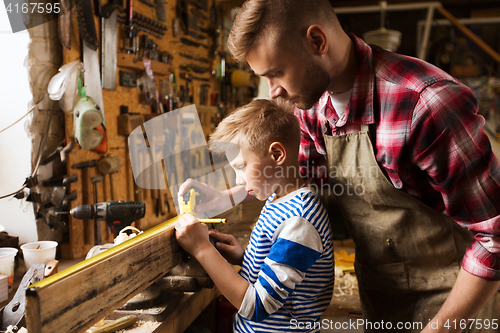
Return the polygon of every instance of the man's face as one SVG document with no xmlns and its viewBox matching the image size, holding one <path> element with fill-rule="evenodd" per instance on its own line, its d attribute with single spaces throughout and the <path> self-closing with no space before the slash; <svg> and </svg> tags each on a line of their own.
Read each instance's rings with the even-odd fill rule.
<svg viewBox="0 0 500 333">
<path fill-rule="evenodd" d="M 274 99 L 278 97 L 291 102 L 301 109 L 309 109 L 316 103 L 326 90 L 330 83 L 330 76 L 320 65 L 314 58 L 308 57 L 306 52 L 302 51 L 300 54 L 289 52 L 274 46 L 269 42 L 261 41 L 253 46 L 247 54 L 246 59 L 249 64 L 256 74 L 263 76 L 268 80 L 269 86 L 269 94 L 270 98 Z"/>
</svg>

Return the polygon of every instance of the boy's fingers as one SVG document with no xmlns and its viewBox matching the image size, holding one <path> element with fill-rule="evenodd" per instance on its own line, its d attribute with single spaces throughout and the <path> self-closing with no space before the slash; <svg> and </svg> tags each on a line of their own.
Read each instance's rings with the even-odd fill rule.
<svg viewBox="0 0 500 333">
<path fill-rule="evenodd" d="M 226 243 L 230 243 L 231 239 L 231 236 L 229 235 L 218 232 L 213 232 L 211 229 L 209 232 L 210 236 L 211 236 L 216 239 L 222 242 Z"/>
<path fill-rule="evenodd" d="M 216 248 L 221 251 L 226 252 L 230 249 L 230 246 L 224 243 L 220 242 L 216 242 Z"/>
</svg>

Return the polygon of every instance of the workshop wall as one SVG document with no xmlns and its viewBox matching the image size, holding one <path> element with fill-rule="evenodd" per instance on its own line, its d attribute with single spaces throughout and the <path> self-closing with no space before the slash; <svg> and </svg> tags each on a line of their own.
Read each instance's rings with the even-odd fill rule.
<svg viewBox="0 0 500 333">
<path fill-rule="evenodd" d="M 127 134 L 141 123 L 169 111 L 192 104 L 196 105 L 205 136 L 209 134 L 223 117 L 237 106 L 248 102 L 255 96 L 259 80 L 239 65 L 235 64 L 225 50 L 224 44 L 232 21 L 229 9 L 208 0 L 181 0 L 165 2 L 166 21 L 159 21 L 154 4 L 144 0 L 133 0 L 133 23 L 137 36 L 132 39 L 125 38 L 127 31 L 127 8 L 118 5 L 117 43 L 118 47 L 116 78 L 116 89 L 102 89 L 108 150 L 104 153 L 82 149 L 73 139 L 74 114 L 66 114 L 65 125 L 65 136 L 74 142 L 74 148 L 68 156 L 66 165 L 68 174 L 80 176 L 78 182 L 72 183 L 70 191 L 76 191 L 78 197 L 71 203 L 71 207 L 83 204 L 93 204 L 96 189 L 98 202 L 113 200 L 125 200 L 142 201 L 146 203 L 146 216 L 133 224 L 143 231 L 176 215 L 171 194 L 168 189 L 155 191 L 136 188 L 134 183 L 127 144 Z M 67 221 L 68 228 L 61 246 L 61 256 L 68 258 L 78 258 L 84 256 L 95 243 L 95 233 L 93 221 L 81 221 L 68 216 Z M 78 20 L 77 10 L 71 10 L 71 48 L 63 48 L 63 64 L 83 60 L 82 43 Z M 97 167 L 93 166 L 84 170 L 73 168 L 78 164 L 94 160 L 98 161 L 111 155 L 124 163 L 115 174 L 103 176 L 102 180 L 93 184 L 90 180 L 101 175 Z M 141 76 L 145 75 L 144 59 L 151 64 L 158 96 L 140 92 Z M 100 227 L 104 243 L 113 241 L 113 236 L 103 222 Z M 102 19 L 94 14 L 97 37 L 101 40 Z M 102 42 L 97 50 L 102 67 Z M 192 156 L 188 163 L 198 163 L 199 159 Z M 129 115 L 120 115 L 127 109 Z M 169 91 L 168 86 L 173 86 L 174 91 Z"/>
</svg>

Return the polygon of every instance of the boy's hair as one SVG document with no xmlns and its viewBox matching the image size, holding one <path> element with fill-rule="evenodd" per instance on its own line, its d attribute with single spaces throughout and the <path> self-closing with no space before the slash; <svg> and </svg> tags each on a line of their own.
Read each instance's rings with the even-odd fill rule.
<svg viewBox="0 0 500 333">
<path fill-rule="evenodd" d="M 209 143 L 210 150 L 216 153 L 224 153 L 232 144 L 236 144 L 240 148 L 245 148 L 263 158 L 269 146 L 273 142 L 279 142 L 283 144 L 289 154 L 298 154 L 298 150 L 300 142 L 300 127 L 299 122 L 294 113 L 293 107 L 285 101 L 275 101 L 263 99 L 258 99 L 238 108 L 220 122 L 213 134 L 210 136 Z"/>
<path fill-rule="evenodd" d="M 244 62 L 247 53 L 257 39 L 266 38 L 271 38 L 275 40 L 277 46 L 297 52 L 297 45 L 291 45 L 300 41 L 300 34 L 305 34 L 306 30 L 310 25 L 315 24 L 329 25 L 338 29 L 341 29 L 340 25 L 332 6 L 328 0 L 247 0 L 239 10 L 235 18 L 227 43 L 230 52 L 238 62 Z"/>
</svg>

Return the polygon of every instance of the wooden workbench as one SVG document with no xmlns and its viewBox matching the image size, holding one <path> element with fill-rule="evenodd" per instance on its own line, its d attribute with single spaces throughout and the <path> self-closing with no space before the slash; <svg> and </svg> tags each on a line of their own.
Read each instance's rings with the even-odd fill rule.
<svg viewBox="0 0 500 333">
<path fill-rule="evenodd" d="M 173 311 L 162 322 L 143 321 L 139 321 L 131 328 L 119 331 L 121 333 L 183 333 L 204 310 L 211 303 L 221 294 L 216 287 L 211 289 L 203 289 L 198 292 L 186 292 L 180 302 L 175 306 Z M 228 223 L 221 225 L 217 225 L 217 229 L 225 233 L 230 233 L 234 235 L 243 246 L 247 244 L 253 227 L 254 226 L 264 202 L 251 202 L 239 206 L 224 214 L 224 217 L 228 219 Z M 236 266 L 233 266 L 237 271 L 242 267 Z"/>
</svg>

